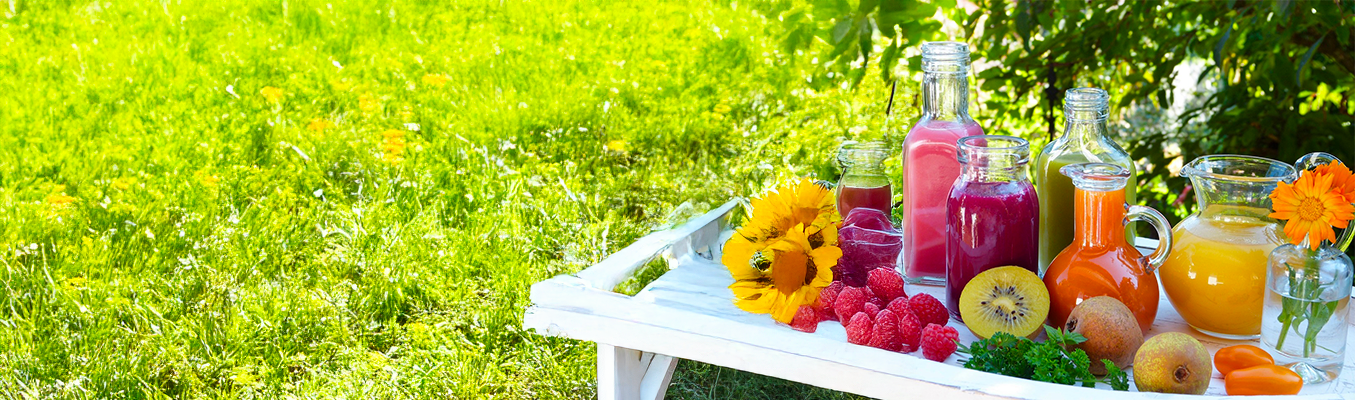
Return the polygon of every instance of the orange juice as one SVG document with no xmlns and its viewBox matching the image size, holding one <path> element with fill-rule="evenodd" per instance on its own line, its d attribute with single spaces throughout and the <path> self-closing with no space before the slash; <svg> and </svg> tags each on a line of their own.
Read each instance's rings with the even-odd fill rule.
<svg viewBox="0 0 1355 400">
<path fill-rule="evenodd" d="M 1200 217 L 1184 220 L 1173 229 L 1175 239 L 1172 253 L 1158 272 L 1163 288 L 1172 304 L 1188 324 L 1204 333 L 1223 338 L 1240 339 L 1254 338 L 1260 333 L 1268 254 L 1285 241 L 1281 224 L 1260 216 L 1268 215 L 1268 210 L 1236 206 L 1210 206 L 1200 213 Z"/>
</svg>

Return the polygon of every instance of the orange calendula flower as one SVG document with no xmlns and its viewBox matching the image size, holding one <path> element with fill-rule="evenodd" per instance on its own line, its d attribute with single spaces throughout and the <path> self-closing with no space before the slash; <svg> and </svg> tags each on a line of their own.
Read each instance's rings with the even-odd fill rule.
<svg viewBox="0 0 1355 400">
<path fill-rule="evenodd" d="M 746 311 L 757 313 L 770 313 L 775 320 L 788 324 L 802 305 L 814 304 L 822 289 L 831 283 L 833 276 L 831 270 L 843 253 L 837 246 L 837 215 L 831 191 L 807 179 L 783 186 L 761 198 L 752 200 L 752 216 L 724 245 L 721 261 L 729 270 L 735 281 L 730 287 L 737 306 Z"/>
<path fill-rule="evenodd" d="M 429 85 L 439 87 L 443 86 L 450 81 L 450 78 L 444 75 L 427 74 L 422 79 L 423 83 Z"/>
<path fill-rule="evenodd" d="M 318 132 L 322 132 L 327 129 L 335 127 L 335 125 L 329 121 L 321 118 L 315 118 L 308 123 L 307 129 L 313 131 Z"/>
<path fill-rule="evenodd" d="M 280 103 L 284 95 L 284 93 L 282 89 L 270 86 L 262 88 L 260 92 L 263 97 L 270 103 L 276 104 Z"/>
<path fill-rule="evenodd" d="M 1332 186 L 1346 197 L 1347 202 L 1355 203 L 1355 178 L 1351 170 L 1339 161 L 1332 161 L 1331 163 L 1316 167 L 1312 172 L 1318 174 L 1330 174 L 1333 178 Z"/>
<path fill-rule="evenodd" d="M 1333 185 L 1334 175 L 1330 173 L 1321 173 L 1311 171 L 1304 174 L 1292 185 L 1282 182 L 1270 195 L 1274 211 L 1270 217 L 1287 221 L 1284 227 L 1285 234 L 1293 244 L 1302 244 L 1306 237 L 1310 249 L 1317 250 L 1322 240 L 1335 241 L 1334 227 L 1344 229 L 1355 216 L 1355 207 Z"/>
</svg>

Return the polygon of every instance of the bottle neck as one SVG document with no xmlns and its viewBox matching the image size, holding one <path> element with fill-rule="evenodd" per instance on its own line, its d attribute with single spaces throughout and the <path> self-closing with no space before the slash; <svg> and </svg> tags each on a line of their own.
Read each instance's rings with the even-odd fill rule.
<svg viewBox="0 0 1355 400">
<path fill-rule="evenodd" d="M 1108 126 L 1104 117 L 1098 118 L 1074 118 L 1079 116 L 1075 114 L 1065 120 L 1065 127 L 1064 136 L 1069 142 L 1090 144 L 1102 141 L 1108 135 Z"/>
<path fill-rule="evenodd" d="M 1074 238 L 1074 243 L 1084 248 L 1107 248 L 1125 243 L 1124 222 L 1126 213 L 1125 206 L 1125 194 L 1124 187 L 1116 190 L 1106 191 L 1092 191 L 1079 189 L 1075 189 L 1075 210 L 1076 222 Z"/>
<path fill-rule="evenodd" d="M 968 92 L 967 67 L 958 67 L 956 71 L 936 72 L 925 72 L 923 80 L 923 96 L 924 100 L 923 109 L 924 117 L 932 120 L 955 121 L 967 121 L 971 119 L 968 113 Z"/>
</svg>

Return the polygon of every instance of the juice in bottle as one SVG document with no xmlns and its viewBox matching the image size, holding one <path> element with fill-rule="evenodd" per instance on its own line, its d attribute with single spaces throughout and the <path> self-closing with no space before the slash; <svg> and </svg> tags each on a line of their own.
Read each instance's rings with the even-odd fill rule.
<svg viewBox="0 0 1355 400">
<path fill-rule="evenodd" d="M 956 141 L 963 137 L 983 134 L 982 128 L 968 115 L 968 84 L 969 52 L 966 44 L 953 42 L 930 42 L 923 44 L 923 115 L 906 136 L 902 156 L 903 175 L 902 180 L 903 198 L 901 214 L 904 248 L 901 260 L 905 277 L 909 282 L 941 285 L 946 281 L 946 199 L 960 172 L 960 166 L 956 158 Z"/>
<path fill-rule="evenodd" d="M 887 155 L 886 146 L 880 142 L 848 142 L 839 149 L 837 158 L 844 171 L 837 184 L 837 207 L 840 215 L 845 218 L 853 208 L 862 207 L 878 210 L 887 215 L 892 211 L 892 187 L 882 164 Z"/>
<path fill-rule="evenodd" d="M 1285 242 L 1281 225 L 1251 216 L 1268 214 L 1268 210 L 1231 206 L 1212 206 L 1202 211 L 1200 215 L 1212 217 L 1184 220 L 1173 230 L 1175 238 L 1173 252 L 1159 272 L 1163 287 L 1175 308 L 1190 325 L 1205 333 L 1222 337 L 1248 338 L 1259 334 L 1264 301 L 1267 258 L 1271 251 Z"/>
<path fill-rule="evenodd" d="M 1146 334 L 1155 320 L 1159 301 L 1158 281 L 1153 272 L 1171 252 L 1171 233 L 1167 220 L 1159 213 L 1147 207 L 1126 205 L 1126 185 L 1131 172 L 1119 165 L 1103 163 L 1081 163 L 1061 168 L 1061 175 L 1068 176 L 1075 187 L 1074 204 L 1075 228 L 1073 241 L 1052 260 L 1043 278 L 1050 295 L 1049 324 L 1062 328 L 1072 311 L 1082 300 L 1099 296 L 1108 296 L 1120 300 L 1135 316 L 1141 330 Z M 1128 221 L 1142 219 L 1152 224 L 1165 239 L 1159 243 L 1160 249 L 1147 259 L 1125 240 L 1124 226 Z"/>
<path fill-rule="evenodd" d="M 1130 172 L 1125 189 L 1126 202 L 1135 204 L 1137 183 L 1135 166 L 1127 152 L 1108 137 L 1109 131 L 1106 123 L 1109 109 L 1109 95 L 1105 90 L 1093 88 L 1076 88 L 1066 91 L 1064 103 L 1065 129 L 1062 135 L 1044 147 L 1034 165 L 1035 183 L 1041 201 L 1040 264 L 1042 277 L 1053 258 L 1074 241 L 1074 187 L 1069 177 L 1060 173 L 1061 168 L 1074 164 L 1091 162 L 1115 164 L 1125 168 Z M 1127 230 L 1131 238 L 1133 234 L 1132 224 Z"/>
<path fill-rule="evenodd" d="M 946 282 L 946 305 L 954 319 L 960 320 L 959 299 L 961 293 L 970 280 L 981 272 L 1000 266 L 1016 265 L 1036 273 L 1038 266 L 1037 242 L 1039 205 L 1034 189 L 1026 177 L 1026 164 L 1028 160 L 1028 143 L 1020 138 L 990 135 L 961 138 L 958 158 L 965 169 L 955 183 L 947 198 L 947 227 L 945 232 L 947 269 Z"/>
</svg>

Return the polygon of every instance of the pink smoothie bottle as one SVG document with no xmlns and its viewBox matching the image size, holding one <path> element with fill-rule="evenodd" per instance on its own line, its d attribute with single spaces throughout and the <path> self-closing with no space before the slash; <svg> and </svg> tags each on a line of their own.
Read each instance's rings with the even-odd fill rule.
<svg viewBox="0 0 1355 400">
<path fill-rule="evenodd" d="M 923 69 L 923 115 L 906 136 L 902 156 L 902 228 L 904 245 L 901 260 L 904 275 L 909 282 L 939 285 L 945 285 L 947 275 L 946 243 L 947 203 L 948 195 L 961 170 L 956 157 L 957 142 L 961 137 L 983 135 L 983 130 L 968 114 L 968 86 L 969 52 L 967 44 L 955 42 L 929 42 L 922 45 Z"/>
</svg>

